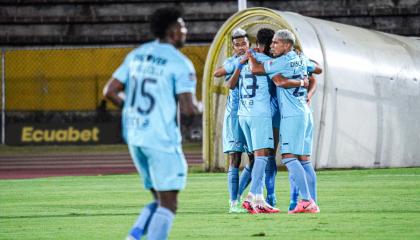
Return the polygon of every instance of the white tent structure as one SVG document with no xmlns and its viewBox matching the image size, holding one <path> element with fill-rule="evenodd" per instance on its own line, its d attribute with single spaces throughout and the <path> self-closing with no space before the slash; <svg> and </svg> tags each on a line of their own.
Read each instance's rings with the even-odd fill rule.
<svg viewBox="0 0 420 240">
<path fill-rule="evenodd" d="M 297 46 L 310 58 L 316 60 L 325 71 L 317 77 L 318 86 L 312 105 L 314 113 L 314 150 L 312 160 L 317 168 L 394 167 L 420 166 L 420 41 L 414 38 L 404 37 L 356 27 L 307 17 L 291 12 L 283 12 L 262 8 L 250 8 L 238 12 L 227 20 L 217 33 L 207 56 L 203 88 L 204 104 L 204 116 L 203 120 L 204 134 L 203 150 L 206 169 L 210 170 L 225 169 L 226 161 L 223 153 L 221 136 L 226 97 L 228 90 L 223 86 L 224 78 L 214 78 L 212 74 L 217 66 L 221 66 L 225 58 L 231 56 L 232 52 L 230 33 L 236 27 L 244 28 L 251 36 L 251 41 L 256 42 L 252 38 L 260 28 L 267 27 L 277 30 L 283 28 L 287 28 L 295 33 L 298 40 Z"/>
</svg>

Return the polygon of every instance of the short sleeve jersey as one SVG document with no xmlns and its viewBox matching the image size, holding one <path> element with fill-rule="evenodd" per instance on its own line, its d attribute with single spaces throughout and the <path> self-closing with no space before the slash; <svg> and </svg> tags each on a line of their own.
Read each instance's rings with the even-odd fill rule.
<svg viewBox="0 0 420 240">
<path fill-rule="evenodd" d="M 129 53 L 121 66 L 114 72 L 113 77 L 119 81 L 124 85 L 126 98 L 122 112 L 123 120 L 123 134 L 127 144 L 138 146 L 146 147 L 166 152 L 171 152 L 179 148 L 181 141 L 181 136 L 177 121 L 177 94 L 186 93 L 195 93 L 196 83 L 196 76 L 194 67 L 190 60 L 186 57 L 172 45 L 160 43 L 157 40 L 143 45 Z"/>
<path fill-rule="evenodd" d="M 226 113 L 224 114 L 228 114 L 232 116 L 237 116 L 238 112 L 239 100 L 239 89 L 237 85 L 234 89 L 229 89 L 229 93 L 226 104 Z M 228 81 L 234 72 L 235 69 L 240 59 L 240 57 L 234 56 L 228 58 L 224 61 L 223 66 L 227 74 L 226 77 L 226 81 Z"/>
<path fill-rule="evenodd" d="M 307 66 L 305 61 L 297 54 L 293 51 L 289 51 L 288 53 L 277 58 L 264 62 L 264 68 L 266 73 L 272 78 L 274 75 L 279 74 L 289 79 L 303 79 L 307 74 Z M 303 87 L 290 88 L 286 89 L 277 87 L 277 95 L 279 102 L 281 115 L 285 117 L 290 116 L 295 116 L 303 114 L 310 113 L 310 109 L 306 103 L 307 89 Z"/>
<path fill-rule="evenodd" d="M 273 83 L 267 75 L 253 75 L 250 69 L 249 63 L 242 68 L 239 78 L 239 83 L 240 101 L 238 115 L 243 116 L 272 117 L 272 111 L 271 107 L 272 93 Z M 255 58 L 259 62 L 264 62 L 270 60 L 271 58 L 263 54 L 259 53 L 254 53 Z"/>
</svg>

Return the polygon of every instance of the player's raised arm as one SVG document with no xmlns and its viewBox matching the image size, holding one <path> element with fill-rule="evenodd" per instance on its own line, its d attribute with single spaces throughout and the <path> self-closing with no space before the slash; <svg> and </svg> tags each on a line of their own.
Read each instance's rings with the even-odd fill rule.
<svg viewBox="0 0 420 240">
<path fill-rule="evenodd" d="M 308 87 L 309 85 L 310 84 L 308 79 L 306 78 L 299 80 L 292 80 L 285 77 L 280 74 L 276 74 L 276 75 L 272 77 L 272 80 L 277 87 L 287 88 L 302 87 Z"/>
<path fill-rule="evenodd" d="M 222 77 L 226 75 L 227 73 L 224 67 L 222 66 L 223 67 L 219 67 L 214 71 L 213 76 L 216 77 Z"/>
<path fill-rule="evenodd" d="M 247 56 L 243 56 L 235 68 L 234 74 L 232 76 L 229 80 L 225 82 L 225 86 L 231 89 L 234 89 L 236 86 L 238 82 L 241 70 L 244 65 L 248 60 L 248 58 Z"/>
<path fill-rule="evenodd" d="M 250 71 L 251 69 L 252 74 L 257 75 L 262 75 L 266 73 L 264 67 L 264 65 L 258 62 L 253 54 L 251 50 L 247 52 L 247 55 L 249 59 Z"/>
<path fill-rule="evenodd" d="M 111 101 L 114 105 L 120 108 L 122 108 L 124 104 L 124 100 L 121 96 L 121 94 L 124 90 L 124 86 L 121 82 L 114 78 L 111 78 L 104 87 L 103 92 L 104 97 Z"/>
</svg>

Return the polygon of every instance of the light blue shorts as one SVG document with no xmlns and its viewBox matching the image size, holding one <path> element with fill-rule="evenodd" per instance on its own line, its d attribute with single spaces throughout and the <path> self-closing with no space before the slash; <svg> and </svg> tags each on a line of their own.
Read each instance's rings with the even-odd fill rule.
<svg viewBox="0 0 420 240">
<path fill-rule="evenodd" d="M 280 127 L 280 150 L 282 154 L 289 153 L 299 155 L 312 155 L 313 127 L 313 122 L 312 113 L 311 113 L 301 115 L 288 117 L 282 117 Z"/>
<path fill-rule="evenodd" d="M 230 114 L 225 114 L 223 128 L 223 149 L 224 153 L 239 152 L 245 152 L 245 138 L 242 130 L 239 124 L 238 116 L 233 116 Z"/>
<path fill-rule="evenodd" d="M 244 134 L 246 140 L 246 144 L 249 151 L 252 152 L 256 150 L 267 148 L 273 149 L 274 145 L 273 134 L 272 121 L 272 117 L 259 117 L 243 116 L 239 116 L 239 122 L 242 130 Z"/>
<path fill-rule="evenodd" d="M 137 170 L 143 178 L 145 189 L 152 189 L 159 191 L 181 190 L 185 188 L 187 173 L 187 164 L 182 151 L 181 147 L 172 153 L 156 151 L 156 150 L 149 148 L 130 145 L 128 147 L 134 164 Z"/>
</svg>

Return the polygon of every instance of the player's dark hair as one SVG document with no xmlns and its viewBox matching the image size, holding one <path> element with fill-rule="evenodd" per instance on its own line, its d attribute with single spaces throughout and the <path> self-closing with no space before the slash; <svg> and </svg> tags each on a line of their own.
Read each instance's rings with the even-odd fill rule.
<svg viewBox="0 0 420 240">
<path fill-rule="evenodd" d="M 232 42 L 234 39 L 243 38 L 248 38 L 248 35 L 246 34 L 242 35 L 234 36 L 231 37 Z"/>
<path fill-rule="evenodd" d="M 263 45 L 264 45 L 264 54 L 269 55 L 270 55 L 270 46 L 272 42 L 273 37 L 275 33 L 275 31 L 271 29 L 267 28 L 261 28 L 257 33 L 257 43 Z"/>
<path fill-rule="evenodd" d="M 154 35 L 157 39 L 158 38 L 162 39 L 166 37 L 167 30 L 172 26 L 172 24 L 176 23 L 178 19 L 182 17 L 182 11 L 179 9 L 175 7 L 164 7 L 166 8 L 161 8 L 156 10 L 150 17 L 150 25 L 151 31 Z"/>
</svg>

